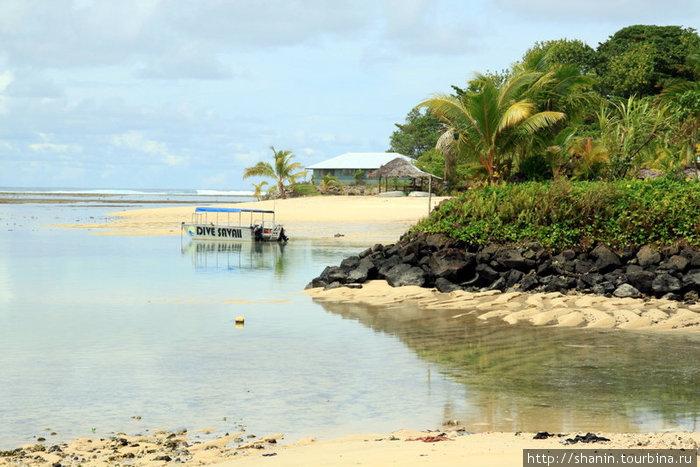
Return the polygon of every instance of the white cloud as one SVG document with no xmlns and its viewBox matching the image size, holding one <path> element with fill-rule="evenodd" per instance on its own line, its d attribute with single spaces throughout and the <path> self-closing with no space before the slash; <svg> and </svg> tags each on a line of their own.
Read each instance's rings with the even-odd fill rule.
<svg viewBox="0 0 700 467">
<path fill-rule="evenodd" d="M 161 162 L 169 166 L 176 166 L 182 164 L 187 161 L 185 157 L 173 154 L 169 150 L 167 144 L 147 139 L 140 133 L 136 131 L 129 131 L 122 134 L 113 136 L 112 143 L 118 147 L 123 147 L 143 153 L 158 156 Z"/>
<path fill-rule="evenodd" d="M 29 144 L 29 148 L 33 150 L 42 152 L 46 151 L 53 152 L 65 152 L 70 149 L 70 145 L 61 144 L 57 144 L 44 142 L 42 143 L 35 143 Z"/>
<path fill-rule="evenodd" d="M 32 143 L 28 144 L 29 149 L 36 152 L 47 152 L 66 153 L 70 152 L 74 153 L 78 153 L 82 151 L 82 147 L 79 145 L 63 144 L 50 142 L 54 138 L 54 134 L 39 133 L 39 136 L 42 141 L 38 143 Z M 63 160 L 72 160 L 64 155 Z"/>
<path fill-rule="evenodd" d="M 649 21 L 658 24 L 668 21 L 675 23 L 681 18 L 696 19 L 700 11 L 700 4 L 695 0 L 667 0 L 661 3 L 657 0 L 597 0 L 575 1 L 547 0 L 493 0 L 494 4 L 509 12 L 537 19 L 541 21 L 556 20 L 580 25 L 582 20 L 593 20 L 597 22 L 618 21 L 624 21 L 627 25 L 631 25 Z M 692 20 L 685 24 L 693 25 Z M 611 35 L 617 31 L 611 31 Z"/>
<path fill-rule="evenodd" d="M 226 79 L 233 76 L 231 70 L 225 65 L 213 54 L 204 47 L 190 43 L 182 45 L 177 51 L 155 58 L 138 72 L 137 76 L 143 78 L 168 79 L 198 79 L 211 80 Z"/>
</svg>

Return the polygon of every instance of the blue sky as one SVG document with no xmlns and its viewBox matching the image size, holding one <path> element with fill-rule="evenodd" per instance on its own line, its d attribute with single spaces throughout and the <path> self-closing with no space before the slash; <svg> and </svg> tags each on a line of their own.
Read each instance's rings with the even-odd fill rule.
<svg viewBox="0 0 700 467">
<path fill-rule="evenodd" d="M 394 128 L 419 101 L 467 81 L 474 72 L 505 69 L 537 41 L 565 38 L 580 39 L 594 48 L 621 28 L 635 23 L 700 27 L 700 3 L 696 0 L 527 0 L 227 0 L 0 0 L 0 186 L 36 187 L 249 189 L 252 180 L 242 180 L 243 168 L 271 158 L 270 146 L 292 150 L 304 166 L 347 152 L 385 151 Z"/>
</svg>

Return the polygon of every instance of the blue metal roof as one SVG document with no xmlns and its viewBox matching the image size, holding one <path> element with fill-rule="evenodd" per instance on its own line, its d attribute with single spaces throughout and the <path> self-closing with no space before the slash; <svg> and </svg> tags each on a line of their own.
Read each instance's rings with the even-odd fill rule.
<svg viewBox="0 0 700 467">
<path fill-rule="evenodd" d="M 194 212 L 214 212 L 237 213 L 243 212 L 260 213 L 265 213 L 274 214 L 274 211 L 263 210 L 249 209 L 229 208 L 207 207 L 197 207 Z"/>
</svg>

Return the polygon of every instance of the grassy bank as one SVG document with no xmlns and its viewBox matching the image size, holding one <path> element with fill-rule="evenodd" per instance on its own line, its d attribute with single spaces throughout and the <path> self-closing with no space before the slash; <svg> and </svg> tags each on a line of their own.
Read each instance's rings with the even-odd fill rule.
<svg viewBox="0 0 700 467">
<path fill-rule="evenodd" d="M 413 229 L 430 233 L 444 233 L 455 239 L 474 245 L 494 243 L 508 244 L 535 241 L 548 248 L 557 249 L 579 245 L 586 247 L 600 242 L 616 248 L 647 244 L 667 245 L 684 244 L 700 247 L 700 182 L 667 179 L 648 181 L 627 180 L 616 182 L 571 182 L 566 180 L 544 183 L 505 184 L 474 189 L 444 203 Z"/>
</svg>

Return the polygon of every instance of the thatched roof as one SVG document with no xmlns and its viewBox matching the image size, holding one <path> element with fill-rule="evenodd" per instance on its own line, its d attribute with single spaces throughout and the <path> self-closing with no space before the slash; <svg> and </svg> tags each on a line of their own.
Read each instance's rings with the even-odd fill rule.
<svg viewBox="0 0 700 467">
<path fill-rule="evenodd" d="M 440 178 L 416 168 L 413 164 L 402 158 L 395 158 L 382 166 L 378 169 L 371 172 L 366 176 L 369 178 L 424 178 L 432 177 L 435 179 L 440 179 Z"/>
<path fill-rule="evenodd" d="M 436 142 L 436 150 L 443 155 L 447 155 L 455 152 L 456 148 L 456 135 L 455 131 L 450 129 L 444 132 Z"/>
</svg>

